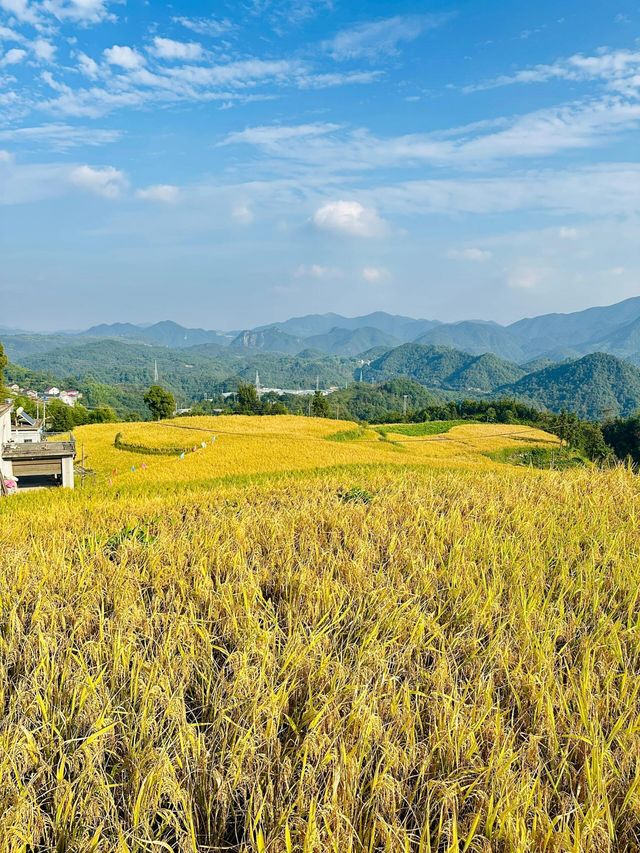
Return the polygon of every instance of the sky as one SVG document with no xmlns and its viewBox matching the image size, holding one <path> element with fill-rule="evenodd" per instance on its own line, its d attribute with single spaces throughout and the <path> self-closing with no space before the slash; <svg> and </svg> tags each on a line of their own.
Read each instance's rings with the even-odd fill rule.
<svg viewBox="0 0 640 853">
<path fill-rule="evenodd" d="M 35 330 L 78 329 L 105 321 L 153 322 L 164 319 L 211 329 L 240 329 L 317 311 L 355 315 L 377 310 L 441 320 L 491 319 L 504 323 L 553 311 L 572 311 L 640 295 L 640 0 L 455 0 L 423 2 L 412 0 L 247 0 L 175 3 L 97 0 L 0 0 L 0 326 Z"/>
</svg>

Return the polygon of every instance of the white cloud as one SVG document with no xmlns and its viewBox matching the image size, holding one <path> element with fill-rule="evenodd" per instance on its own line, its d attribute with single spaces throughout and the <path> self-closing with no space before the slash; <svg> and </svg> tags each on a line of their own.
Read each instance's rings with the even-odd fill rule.
<svg viewBox="0 0 640 853">
<path fill-rule="evenodd" d="M 383 137 L 374 136 L 365 129 L 351 129 L 321 123 L 279 128 L 258 126 L 227 137 L 226 143 L 240 142 L 265 147 L 285 160 L 297 160 L 343 171 L 373 169 L 387 166 L 414 167 L 424 163 L 476 168 L 478 163 L 514 159 L 549 157 L 561 152 L 594 147 L 617 135 L 640 128 L 640 101 L 607 96 L 600 99 L 584 100 L 554 108 L 539 110 L 510 120 L 504 119 L 449 130 L 441 133 Z"/>
<path fill-rule="evenodd" d="M 385 280 L 389 275 L 388 271 L 384 268 L 372 266 L 368 266 L 363 268 L 361 275 L 364 281 L 371 284 L 379 283 Z"/>
<path fill-rule="evenodd" d="M 34 8 L 29 4 L 28 0 L 0 0 L 0 9 L 2 9 L 22 22 L 31 24 L 35 24 L 38 20 L 38 16 Z"/>
<path fill-rule="evenodd" d="M 227 19 L 220 20 L 211 18 L 191 18 L 183 16 L 172 17 L 172 21 L 179 24 L 197 34 L 210 37 L 215 37 L 227 32 L 232 29 L 232 23 Z"/>
<path fill-rule="evenodd" d="M 626 272 L 626 268 L 621 266 L 618 266 L 613 268 L 609 271 L 610 275 L 617 277 L 623 276 Z"/>
<path fill-rule="evenodd" d="M 11 48 L 0 60 L 0 67 L 6 67 L 18 64 L 24 60 L 27 55 L 27 51 L 17 48 Z"/>
<path fill-rule="evenodd" d="M 518 71 L 510 75 L 505 75 L 486 81 L 469 85 L 462 90 L 468 93 L 517 84 L 539 84 L 554 80 L 577 81 L 602 80 L 615 90 L 626 89 L 629 80 L 637 75 L 640 68 L 640 51 L 619 50 L 613 51 L 604 49 L 591 56 L 576 54 L 549 64 L 541 64 Z"/>
<path fill-rule="evenodd" d="M 491 251 L 475 247 L 469 247 L 462 249 L 456 249 L 452 250 L 447 253 L 448 257 L 452 259 L 458 259 L 476 262 L 485 262 L 491 259 L 493 255 Z"/>
<path fill-rule="evenodd" d="M 161 184 L 137 190 L 136 195 L 139 199 L 148 201 L 164 203 L 175 203 L 179 197 L 179 188 L 173 185 Z"/>
<path fill-rule="evenodd" d="M 356 201 L 339 200 L 322 205 L 314 214 L 313 221 L 316 227 L 322 230 L 338 234 L 368 238 L 379 236 L 384 233 L 386 229 L 385 224 L 374 208 L 368 208 Z"/>
<path fill-rule="evenodd" d="M 341 273 L 337 269 L 317 264 L 305 265 L 303 264 L 298 267 L 294 273 L 294 277 L 297 279 L 308 279 L 323 280 L 337 277 Z"/>
<path fill-rule="evenodd" d="M 108 0 L 43 0 L 42 9 L 61 21 L 69 21 L 84 25 L 96 24 L 105 21 L 116 21 L 116 16 L 108 10 Z"/>
<path fill-rule="evenodd" d="M 510 273 L 508 277 L 508 287 L 515 289 L 522 289 L 526 290 L 535 289 L 549 277 L 550 270 L 534 266 L 523 265 Z"/>
<path fill-rule="evenodd" d="M 44 62 L 52 62 L 55 57 L 57 47 L 47 40 L 42 38 L 38 38 L 31 43 L 31 47 L 37 58 Z"/>
<path fill-rule="evenodd" d="M 7 164 L 13 161 L 12 155 L 7 150 L 0 149 L 0 164 Z"/>
<path fill-rule="evenodd" d="M 242 225 L 249 225 L 253 222 L 255 217 L 252 208 L 248 202 L 238 201 L 233 204 L 231 214 L 234 221 Z"/>
<path fill-rule="evenodd" d="M 323 123 L 319 122 L 294 126 L 272 125 L 257 126 L 230 134 L 222 144 L 227 145 L 240 143 L 278 149 L 282 143 L 286 144 L 295 140 L 303 140 L 328 134 L 336 130 L 340 129 L 340 125 L 329 123 Z"/>
<path fill-rule="evenodd" d="M 384 76 L 384 72 L 380 71 L 356 71 L 350 72 L 319 73 L 317 74 L 308 73 L 300 76 L 297 80 L 299 87 L 303 89 L 315 89 L 319 90 L 324 89 L 347 85 L 354 85 L 369 84 L 377 81 Z"/>
<path fill-rule="evenodd" d="M 195 42 L 181 42 L 166 38 L 154 37 L 151 52 L 159 58 L 170 60 L 197 61 L 202 56 L 203 52 L 202 46 Z"/>
<path fill-rule="evenodd" d="M 22 42 L 25 40 L 23 36 L 14 30 L 8 27 L 0 26 L 0 41 Z M 1 9 L 1 2 L 0 7 Z"/>
<path fill-rule="evenodd" d="M 16 128 L 9 130 L 0 130 L 0 141 L 26 142 L 30 144 L 39 143 L 48 148 L 60 151 L 65 151 L 78 146 L 96 146 L 113 143 L 119 140 L 122 135 L 120 131 L 53 123 L 44 125 Z"/>
<path fill-rule="evenodd" d="M 578 239 L 579 235 L 578 229 L 572 227 L 562 226 L 558 231 L 558 235 L 560 239 L 570 241 Z"/>
<path fill-rule="evenodd" d="M 117 199 L 126 188 L 127 182 L 124 173 L 112 167 L 94 168 L 87 165 L 77 166 L 72 170 L 69 177 L 72 184 L 87 191 L 111 200 Z"/>
<path fill-rule="evenodd" d="M 77 57 L 78 61 L 78 66 L 81 72 L 86 76 L 92 79 L 99 77 L 99 67 L 95 60 L 88 56 L 87 54 L 80 52 Z"/>
<path fill-rule="evenodd" d="M 396 54 L 399 43 L 412 41 L 418 38 L 423 32 L 440 26 L 450 19 L 449 15 L 399 15 L 381 20 L 362 23 L 341 31 L 331 40 L 325 43 L 324 47 L 335 60 L 347 60 L 357 58 L 374 58 L 381 54 Z"/>
<path fill-rule="evenodd" d="M 106 60 L 109 64 L 117 66 L 127 70 L 134 70 L 143 66 L 145 62 L 144 57 L 135 50 L 128 46 L 115 45 L 110 48 L 105 49 L 103 52 Z"/>
</svg>

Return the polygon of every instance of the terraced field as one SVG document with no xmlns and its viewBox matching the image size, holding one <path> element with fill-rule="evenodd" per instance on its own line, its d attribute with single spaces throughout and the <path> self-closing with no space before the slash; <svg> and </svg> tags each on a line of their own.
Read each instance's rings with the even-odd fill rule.
<svg viewBox="0 0 640 853">
<path fill-rule="evenodd" d="M 192 419 L 163 424 L 91 426 L 76 433 L 95 475 L 74 492 L 38 491 L 0 500 L 0 850 L 6 853 L 188 851 L 255 853 L 398 853 L 629 851 L 640 849 L 640 488 L 630 470 L 584 467 L 561 472 L 505 465 L 484 455 L 507 447 L 555 446 L 551 436 L 514 426 L 464 425 L 430 436 L 360 428 L 352 423 L 280 417 Z"/>
</svg>

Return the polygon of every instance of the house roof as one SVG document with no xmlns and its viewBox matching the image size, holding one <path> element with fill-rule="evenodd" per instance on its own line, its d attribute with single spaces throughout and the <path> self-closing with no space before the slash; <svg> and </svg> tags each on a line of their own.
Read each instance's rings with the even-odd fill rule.
<svg viewBox="0 0 640 853">
<path fill-rule="evenodd" d="M 39 443 L 17 444 L 6 444 L 2 452 L 2 458 L 8 461 L 66 458 L 70 457 L 75 458 L 76 452 L 76 447 L 75 442 L 37 442 Z"/>
<path fill-rule="evenodd" d="M 0 416 L 4 415 L 5 414 L 12 409 L 12 403 L 0 403 Z"/>
</svg>

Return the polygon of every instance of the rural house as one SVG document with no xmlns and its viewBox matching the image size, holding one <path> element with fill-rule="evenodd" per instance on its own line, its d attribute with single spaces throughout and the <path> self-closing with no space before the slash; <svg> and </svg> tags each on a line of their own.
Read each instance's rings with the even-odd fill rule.
<svg viewBox="0 0 640 853">
<path fill-rule="evenodd" d="M 37 440 L 27 441 L 18 441 L 11 421 L 12 403 L 0 404 L 0 473 L 4 481 L 16 482 L 19 489 L 57 487 L 74 488 L 74 476 L 75 442 L 49 442 L 41 440 L 41 433 L 37 422 L 32 419 L 33 423 L 23 422 L 33 436 L 37 435 Z"/>
</svg>

